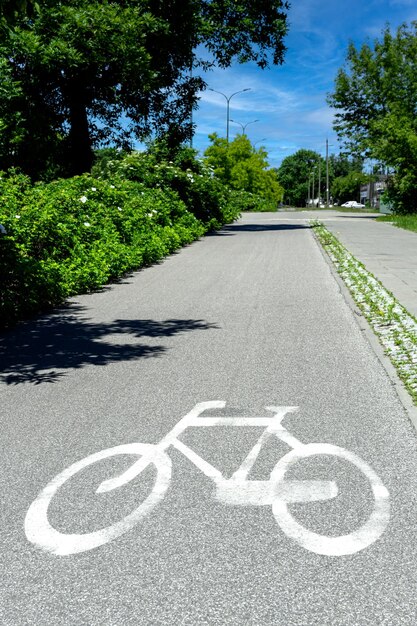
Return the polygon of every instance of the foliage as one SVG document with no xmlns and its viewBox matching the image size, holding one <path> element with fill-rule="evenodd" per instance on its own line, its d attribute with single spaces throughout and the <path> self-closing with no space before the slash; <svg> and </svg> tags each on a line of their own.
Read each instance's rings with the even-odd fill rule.
<svg viewBox="0 0 417 626">
<path fill-rule="evenodd" d="M 309 179 L 311 175 L 312 170 L 320 164 L 321 170 L 321 180 L 325 181 L 325 168 L 323 160 L 317 152 L 305 149 L 300 149 L 295 153 L 285 158 L 278 169 L 278 177 L 280 182 L 285 189 L 284 196 L 286 204 L 301 207 L 305 206 L 308 198 Z M 318 190 L 318 176 L 316 173 L 316 182 Z"/>
<path fill-rule="evenodd" d="M 278 204 L 282 199 L 283 189 L 278 181 L 276 174 L 273 170 L 268 169 L 267 154 L 263 148 L 256 150 L 245 134 L 239 134 L 233 141 L 229 142 L 215 134 L 209 135 L 212 144 L 205 150 L 205 159 L 208 166 L 212 168 L 216 178 L 233 189 L 250 195 L 246 195 L 247 211 L 251 205 L 253 210 L 276 210 Z M 253 204 L 255 195 L 260 199 Z"/>
<path fill-rule="evenodd" d="M 158 142 L 152 146 L 148 152 L 133 152 L 121 160 L 107 162 L 107 174 L 111 179 L 127 180 L 142 184 L 148 188 L 169 190 L 186 205 L 196 218 L 211 228 L 217 228 L 222 224 L 235 218 L 237 214 L 229 212 L 228 201 L 228 191 L 220 181 L 212 177 L 212 172 L 200 161 L 196 159 L 196 152 L 188 148 L 177 150 L 171 161 L 160 158 L 166 155 L 166 144 Z"/>
<path fill-rule="evenodd" d="M 360 186 L 367 183 L 370 177 L 360 172 L 351 171 L 347 175 L 334 178 L 331 187 L 331 193 L 333 200 L 338 202 L 340 204 L 350 200 L 355 200 L 359 201 L 360 197 Z"/>
<path fill-rule="evenodd" d="M 335 120 L 335 129 L 349 151 L 353 154 L 371 157 L 385 164 L 395 171 L 388 189 L 388 197 L 398 212 L 417 212 L 417 119 L 415 113 L 415 105 L 417 97 L 417 22 L 413 22 L 410 27 L 403 25 L 393 35 L 388 27 L 383 31 L 381 40 L 375 40 L 374 45 L 365 44 L 359 50 L 351 43 L 347 56 L 347 68 L 339 70 L 335 83 L 335 89 L 329 98 L 329 103 L 338 110 Z"/>
<path fill-rule="evenodd" d="M 144 155 L 133 154 L 116 161 L 98 160 L 107 172 L 113 168 L 115 174 L 109 179 L 87 175 L 33 185 L 27 177 L 12 171 L 8 174 L 2 174 L 0 185 L 2 204 L 0 208 L 0 237 L 0 275 L 2 279 L 0 302 L 0 325 L 7 325 L 63 301 L 67 296 L 97 288 L 128 271 L 150 264 L 226 222 L 235 219 L 239 213 L 239 207 L 228 196 L 196 160 L 192 161 L 195 171 L 184 171 L 175 164 L 158 163 Z M 176 177 L 185 200 L 190 203 L 190 210 L 175 187 Z M 214 209 L 210 213 L 211 201 Z"/>
<path fill-rule="evenodd" d="M 22 16 L 27 16 L 32 17 L 35 12 L 39 10 L 39 4 L 34 0 L 0 0 L 0 26 L 4 29 L 9 28 Z"/>
<path fill-rule="evenodd" d="M 0 89 L 0 124 L 3 134 L 0 150 L 0 168 L 19 166 L 34 179 L 51 179 L 59 175 L 66 176 L 90 171 L 93 160 L 93 148 L 112 144 L 129 149 L 133 139 L 143 139 L 151 133 L 168 136 L 171 143 L 176 146 L 191 135 L 190 113 L 197 103 L 197 94 L 205 85 L 198 73 L 199 69 L 217 65 L 227 68 L 236 58 L 239 62 L 254 61 L 261 67 L 267 66 L 269 58 L 276 64 L 283 62 L 287 4 L 284 0 L 165 0 L 56 0 L 20 1 L 15 7 L 7 0 L 2 0 L 1 9 L 10 26 L 0 31 L 0 82 L 13 88 Z"/>
<path fill-rule="evenodd" d="M 363 158 L 359 157 L 350 158 L 344 154 L 331 154 L 328 159 L 329 169 L 329 176 L 330 186 L 332 181 L 336 178 L 340 177 L 344 177 L 353 172 L 363 172 Z"/>
</svg>

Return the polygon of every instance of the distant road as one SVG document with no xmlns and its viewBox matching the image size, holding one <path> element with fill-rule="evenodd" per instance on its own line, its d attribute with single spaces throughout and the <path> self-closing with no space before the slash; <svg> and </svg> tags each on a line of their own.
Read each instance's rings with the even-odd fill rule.
<svg viewBox="0 0 417 626">
<path fill-rule="evenodd" d="M 1 413 L 2 470 L 0 474 L 2 501 L 0 623 L 6 626 L 244 625 L 263 626 L 391 626 L 416 625 L 417 517 L 417 436 L 386 372 L 368 340 L 302 214 L 247 214 L 237 223 L 96 294 L 80 296 L 55 313 L 23 325 L 2 336 Z M 125 472 L 139 459 L 135 472 Z"/>
</svg>

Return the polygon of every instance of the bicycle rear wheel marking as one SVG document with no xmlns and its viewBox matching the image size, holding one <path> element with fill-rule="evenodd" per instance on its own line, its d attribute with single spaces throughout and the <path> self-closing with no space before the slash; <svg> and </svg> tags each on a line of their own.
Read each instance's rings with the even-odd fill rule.
<svg viewBox="0 0 417 626">
<path fill-rule="evenodd" d="M 337 456 L 350 462 L 364 474 L 370 483 L 375 502 L 373 510 L 368 520 L 360 528 L 353 532 L 339 537 L 328 537 L 309 530 L 297 522 L 289 511 L 287 502 L 277 496 L 272 505 L 273 513 L 278 524 L 286 535 L 294 540 L 305 549 L 318 554 L 330 556 L 340 556 L 353 554 L 367 547 L 376 541 L 383 533 L 388 525 L 390 512 L 389 493 L 378 476 L 371 467 L 356 455 L 345 449 L 329 444 L 308 444 L 290 452 L 278 462 L 271 474 L 271 478 L 278 486 L 281 482 L 285 482 L 284 477 L 287 470 L 299 460 L 310 456 L 321 455 Z"/>
<path fill-rule="evenodd" d="M 57 555 L 67 555 L 87 551 L 110 542 L 133 528 L 164 496 L 170 482 L 171 472 L 171 462 L 169 457 L 151 444 L 132 443 L 118 446 L 104 450 L 89 456 L 75 463 L 55 477 L 41 492 L 31 505 L 27 513 L 24 526 L 27 539 L 32 543 L 45 550 Z M 155 484 L 149 496 L 131 513 L 111 526 L 90 533 L 78 534 L 66 534 L 53 529 L 48 520 L 48 510 L 50 502 L 62 485 L 73 476 L 86 467 L 96 462 L 120 454 L 145 455 L 149 457 L 149 464 L 155 465 L 157 472 Z"/>
</svg>

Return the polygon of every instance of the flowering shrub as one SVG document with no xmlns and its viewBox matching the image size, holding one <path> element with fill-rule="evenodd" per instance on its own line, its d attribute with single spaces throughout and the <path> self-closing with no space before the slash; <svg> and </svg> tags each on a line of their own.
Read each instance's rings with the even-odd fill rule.
<svg viewBox="0 0 417 626">
<path fill-rule="evenodd" d="M 245 200 L 236 201 L 236 194 L 213 178 L 211 170 L 196 158 L 193 150 L 185 149 L 177 153 L 173 161 L 164 160 L 156 151 L 98 160 L 91 176 L 87 175 L 32 185 L 29 179 L 13 171 L 0 175 L 0 274 L 1 278 L 0 305 L 0 326 L 5 326 L 61 302 L 68 296 L 98 288 L 126 272 L 155 262 L 207 232 L 235 219 L 245 206 Z"/>
<path fill-rule="evenodd" d="M 168 189 L 175 193 L 178 198 L 183 201 L 189 210 L 210 229 L 219 228 L 222 224 L 235 220 L 239 213 L 232 198 L 233 192 L 213 176 L 212 170 L 202 161 L 196 159 L 192 150 L 185 148 L 170 161 L 161 160 L 159 153 L 148 152 L 144 153 L 134 152 L 120 160 L 107 161 L 98 173 L 111 179 L 128 180 L 143 184 L 149 188 L 159 188 Z"/>
<path fill-rule="evenodd" d="M 97 288 L 128 271 L 152 263 L 204 234 L 206 228 L 186 207 L 173 192 L 149 188 L 130 181 L 119 179 L 114 183 L 85 176 L 32 186 L 24 177 L 3 175 L 0 181 L 2 204 L 0 208 L 0 270 L 1 282 L 0 305 L 0 324 L 5 327 L 17 320 L 63 301 L 67 296 Z"/>
</svg>

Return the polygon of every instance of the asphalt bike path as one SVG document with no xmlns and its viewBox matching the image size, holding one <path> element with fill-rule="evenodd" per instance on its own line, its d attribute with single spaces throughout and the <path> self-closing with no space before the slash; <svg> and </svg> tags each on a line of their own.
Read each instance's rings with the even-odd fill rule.
<svg viewBox="0 0 417 626">
<path fill-rule="evenodd" d="M 2 364 L 1 385 L 2 505 L 0 623 L 7 625 L 236 624 L 298 626 L 416 624 L 417 533 L 417 438 L 408 416 L 306 222 L 295 218 L 277 220 L 276 214 L 253 214 L 186 248 L 161 263 L 133 275 L 99 293 L 77 297 L 52 314 L 21 325 L 1 337 Z"/>
</svg>

